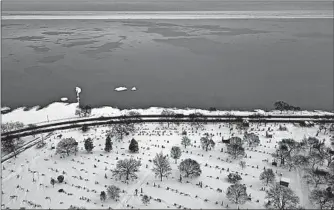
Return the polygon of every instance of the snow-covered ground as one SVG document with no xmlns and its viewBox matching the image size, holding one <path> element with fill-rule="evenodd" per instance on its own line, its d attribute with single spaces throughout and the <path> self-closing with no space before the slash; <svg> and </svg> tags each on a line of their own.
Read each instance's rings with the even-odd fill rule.
<svg viewBox="0 0 334 210">
<path fill-rule="evenodd" d="M 270 164 L 272 159 L 271 154 L 275 149 L 277 142 L 283 138 L 292 138 L 299 142 L 305 136 L 314 136 L 318 130 L 318 126 L 307 128 L 296 126 L 292 124 L 285 124 L 289 131 L 278 131 L 278 125 L 268 124 L 273 130 L 273 138 L 268 140 L 265 136 L 265 129 L 264 125 L 251 124 L 250 130 L 260 136 L 261 144 L 252 151 L 247 147 L 246 153 L 248 157 L 244 159 L 247 166 L 244 170 L 238 164 L 239 160 L 233 160 L 225 153 L 226 147 L 221 141 L 221 137 L 228 138 L 232 135 L 243 137 L 242 133 L 235 129 L 231 133 L 227 123 L 205 125 L 204 129 L 196 130 L 188 124 L 181 124 L 178 128 L 172 125 L 168 128 L 158 124 L 153 123 L 149 124 L 136 125 L 137 130 L 135 134 L 125 137 L 122 142 L 113 141 L 113 150 L 109 153 L 104 152 L 105 136 L 108 127 L 100 127 L 92 128 L 85 134 L 79 129 L 55 132 L 46 140 L 47 144 L 44 148 L 38 149 L 34 147 L 28 149 L 22 153 L 15 159 L 10 159 L 2 164 L 2 207 L 18 208 L 22 207 L 33 208 L 32 204 L 40 205 L 40 208 L 67 209 L 70 205 L 83 206 L 88 209 L 123 208 L 141 208 L 160 209 L 164 208 L 221 209 L 239 207 L 226 199 L 226 189 L 231 184 L 227 182 L 227 175 L 231 172 L 238 172 L 242 177 L 241 183 L 247 185 L 247 193 L 251 194 L 252 200 L 238 206 L 243 209 L 263 209 L 265 192 L 260 190 L 264 186 L 258 178 L 264 167 L 271 168 L 276 172 L 291 180 L 290 186 L 301 199 L 301 205 L 308 209 L 314 207 L 310 205 L 308 198 L 308 187 L 302 182 L 300 172 L 275 167 Z M 192 158 L 200 163 L 202 171 L 201 177 L 195 178 L 184 178 L 181 184 L 178 180 L 180 174 L 174 161 L 170 159 L 172 170 L 172 175 L 161 182 L 151 171 L 153 164 L 149 161 L 154 158 L 155 154 L 161 151 L 165 154 L 169 154 L 172 146 L 181 146 L 182 130 L 186 130 L 193 145 L 186 148 L 182 147 L 182 155 L 178 163 L 187 158 Z M 114 179 L 110 170 L 115 168 L 117 160 L 131 157 L 141 159 L 142 165 L 138 174 L 138 179 L 127 184 Z M 58 134 L 63 134 L 62 138 L 73 137 L 79 142 L 79 154 L 61 158 L 50 148 L 56 145 L 59 141 Z M 115 185 L 126 192 L 121 193 L 120 202 L 109 200 L 101 203 L 99 195 L 101 191 L 105 191 L 108 185 Z M 200 137 L 207 132 L 214 135 L 213 139 L 216 143 L 214 150 L 206 152 L 200 148 Z M 146 207 L 141 201 L 141 196 L 134 196 L 136 188 L 139 192 L 142 187 L 143 193 L 155 199 L 160 198 L 161 202 L 152 199 Z M 89 137 L 93 138 L 95 147 L 90 155 L 84 149 L 84 139 Z M 133 137 L 139 142 L 139 153 L 133 154 L 128 151 L 129 142 Z M 65 183 L 56 183 L 54 187 L 50 184 L 51 177 L 56 178 L 64 172 Z M 320 133 L 318 138 L 329 140 L 330 136 Z M 199 181 L 203 181 L 203 189 L 196 185 Z M 63 189 L 72 196 L 57 191 Z M 90 203 L 79 198 L 83 197 L 90 199 Z M 17 195 L 17 198 L 9 198 L 13 195 Z M 32 182 L 33 175 L 37 182 Z M 218 193 L 217 188 L 223 189 Z M 269 163 L 262 160 L 269 159 Z M 94 110 L 96 115 L 99 110 Z M 220 152 L 223 147 L 224 152 Z M 107 175 L 107 179 L 103 176 Z"/>
<path fill-rule="evenodd" d="M 19 108 L 14 110 L 9 113 L 2 115 L 2 123 L 19 121 L 25 124 L 29 124 L 32 123 L 37 124 L 46 123 L 54 121 L 65 121 L 71 119 L 80 118 L 74 114 L 79 103 L 55 102 L 44 108 L 38 110 L 37 106 L 25 112 L 24 108 Z M 160 114 L 165 109 L 161 107 L 151 107 L 147 109 L 143 109 L 121 110 L 117 108 L 111 107 L 105 106 L 107 107 L 96 108 L 92 109 L 91 117 L 108 116 L 118 116 L 124 114 L 126 114 L 130 111 L 136 111 L 143 115 L 156 114 Z M 247 116 L 255 114 L 267 115 L 280 114 L 282 113 L 280 111 L 276 111 L 264 112 L 263 110 L 247 111 L 239 111 L 235 110 L 229 111 L 212 111 L 190 108 L 186 109 L 168 108 L 176 113 L 189 114 L 196 112 L 199 112 L 208 115 L 220 115 L 231 114 L 239 116 Z M 315 110 L 316 111 L 284 112 L 281 114 L 288 115 L 310 115 L 308 116 L 317 115 L 334 115 L 334 113 L 325 111 Z"/>
</svg>

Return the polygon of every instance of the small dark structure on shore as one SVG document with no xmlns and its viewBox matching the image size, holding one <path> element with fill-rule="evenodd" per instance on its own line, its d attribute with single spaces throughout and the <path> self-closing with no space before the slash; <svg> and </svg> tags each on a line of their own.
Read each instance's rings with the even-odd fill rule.
<svg viewBox="0 0 334 210">
<path fill-rule="evenodd" d="M 224 139 L 224 137 L 222 137 L 222 143 L 229 144 L 230 143 L 230 139 Z"/>
<path fill-rule="evenodd" d="M 287 187 L 289 186 L 290 180 L 289 178 L 281 177 L 280 181 L 280 185 Z"/>
</svg>

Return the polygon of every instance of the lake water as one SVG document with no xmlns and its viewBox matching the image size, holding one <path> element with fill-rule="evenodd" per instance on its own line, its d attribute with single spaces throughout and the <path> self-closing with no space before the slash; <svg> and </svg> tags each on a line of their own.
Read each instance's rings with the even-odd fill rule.
<svg viewBox="0 0 334 210">
<path fill-rule="evenodd" d="M 182 5 L 189 5 L 185 10 L 193 11 L 186 13 L 175 13 L 178 4 L 173 1 L 167 1 L 163 4 L 156 4 L 154 0 L 137 2 L 126 1 L 129 6 L 115 1 L 112 7 L 104 1 L 99 0 L 100 6 L 93 11 L 68 13 L 62 6 L 46 0 L 49 4 L 29 4 L 28 9 L 22 10 L 25 1 L 16 1 L 1 5 L 6 9 L 2 23 L 2 106 L 16 107 L 25 106 L 46 105 L 53 101 L 59 101 L 61 97 L 66 97 L 75 102 L 75 86 L 82 87 L 81 101 L 92 106 L 108 105 L 123 108 L 144 108 L 152 106 L 175 107 L 183 107 L 234 109 L 272 108 L 272 104 L 277 100 L 283 100 L 306 109 L 316 109 L 333 110 L 333 19 L 327 17 L 334 13 L 328 8 L 329 2 L 278 3 L 270 0 L 261 7 L 256 6 L 259 2 L 243 1 L 246 9 L 241 10 L 240 1 L 234 4 L 212 2 L 211 7 L 198 0 L 197 5 L 184 1 Z M 137 91 L 117 92 L 113 90 L 118 86 L 137 87 Z M 143 16 L 139 19 L 111 18 L 120 15 L 133 18 L 133 10 Z M 91 8 L 89 3 L 78 4 L 75 0 L 68 3 L 75 6 Z M 155 16 L 142 11 L 145 5 L 155 11 Z M 213 8 L 217 11 L 230 10 L 226 13 L 217 12 L 215 14 L 204 12 Z M 114 12 L 96 12 L 109 6 Z M 230 19 L 236 16 L 244 15 L 249 19 Z M 22 15 L 37 18 L 33 20 L 23 20 Z M 72 17 L 76 15 L 90 17 L 85 20 Z M 174 15 L 180 15 L 188 18 L 178 18 Z M 167 7 L 165 12 L 156 12 Z M 130 7 L 129 12 L 121 12 Z M 46 17 L 52 17 L 47 20 L 42 19 Z M 67 17 L 63 19 L 58 16 Z"/>
</svg>

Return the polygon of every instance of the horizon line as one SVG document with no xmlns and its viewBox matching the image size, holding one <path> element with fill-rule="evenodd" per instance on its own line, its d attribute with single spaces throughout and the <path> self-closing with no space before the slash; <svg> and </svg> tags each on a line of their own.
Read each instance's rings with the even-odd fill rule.
<svg viewBox="0 0 334 210">
<path fill-rule="evenodd" d="M 173 20 L 182 19 L 276 19 L 319 18 L 333 18 L 333 10 L 327 10 L 320 11 L 314 10 L 285 10 L 283 11 L 97 11 L 99 12 L 91 11 L 31 11 L 5 12 L 1 15 L 3 20 L 10 19 L 39 19 L 43 20 L 50 19 L 112 19 L 116 20 L 129 19 L 175 19 Z"/>
</svg>

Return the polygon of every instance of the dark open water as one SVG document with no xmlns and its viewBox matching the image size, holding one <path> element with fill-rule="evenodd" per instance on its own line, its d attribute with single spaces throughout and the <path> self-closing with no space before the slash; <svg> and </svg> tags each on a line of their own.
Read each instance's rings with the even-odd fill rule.
<svg viewBox="0 0 334 210">
<path fill-rule="evenodd" d="M 271 108 L 275 100 L 283 100 L 307 109 L 318 109 L 333 110 L 333 19 L 319 19 L 306 18 L 302 19 L 203 20 L 2 20 L 2 79 L 1 83 L 2 97 L 1 105 L 13 108 L 23 106 L 45 105 L 62 97 L 68 97 L 71 101 L 75 101 L 75 87 L 80 86 L 83 91 L 81 97 L 82 102 L 96 106 L 108 105 L 123 108 L 159 106 L 170 107 L 188 107 L 207 108 L 212 106 L 223 109 L 238 109 Z M 166 1 L 162 4 L 152 0 L 135 3 L 128 1 L 106 3 L 100 0 L 94 6 L 88 1 L 70 1 L 66 7 L 62 4 L 47 0 L 42 2 L 24 1 L 5 1 L 2 6 L 6 13 L 16 15 L 13 11 L 80 10 L 85 9 L 91 11 L 111 10 L 116 11 L 171 10 L 217 10 L 280 11 L 305 10 L 322 11 L 330 9 L 332 2 L 284 2 L 270 1 L 265 3 L 250 1 L 238 1 L 233 3 L 225 1 L 201 1 L 189 2 Z M 139 91 L 115 92 L 114 88 L 120 86 L 137 87 Z"/>
</svg>

